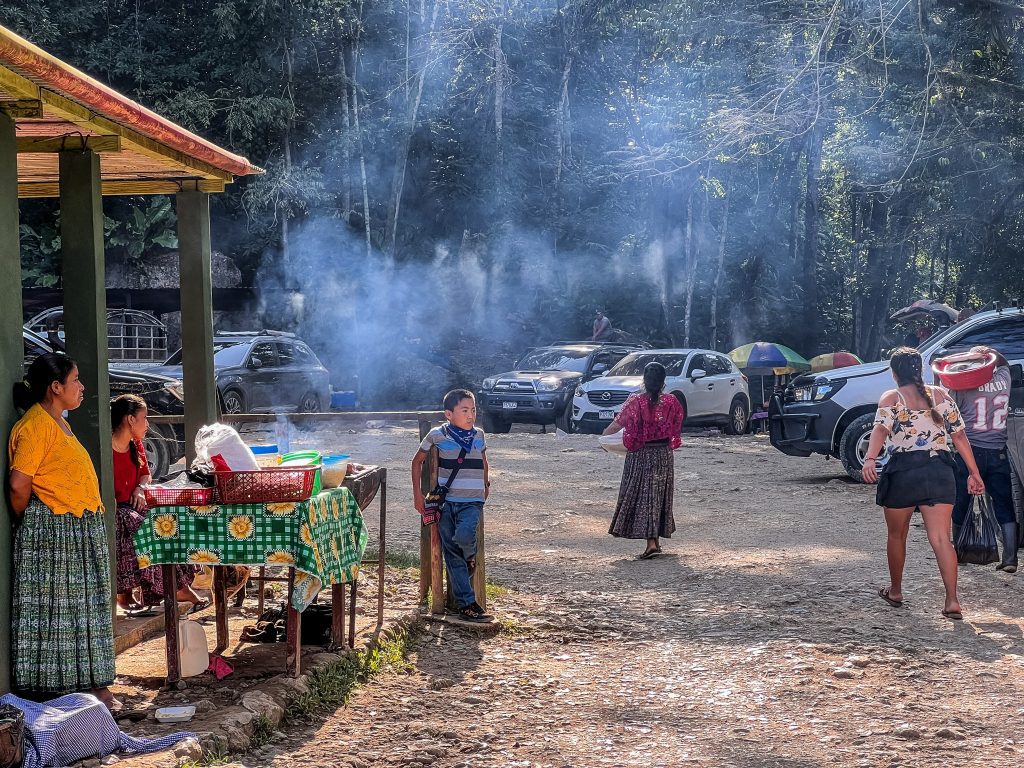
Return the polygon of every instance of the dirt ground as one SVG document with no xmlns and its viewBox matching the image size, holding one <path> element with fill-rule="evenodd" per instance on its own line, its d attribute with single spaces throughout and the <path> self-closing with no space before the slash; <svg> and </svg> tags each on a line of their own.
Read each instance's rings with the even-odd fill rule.
<svg viewBox="0 0 1024 768">
<path fill-rule="evenodd" d="M 242 759 L 247 766 L 594 766 L 984 766 L 1017 764 L 1024 753 L 1024 629 L 1020 579 L 983 566 L 960 570 L 964 622 L 943 619 L 941 583 L 919 519 L 911 530 L 904 607 L 894 610 L 874 594 L 886 579 L 883 524 L 871 489 L 848 482 L 837 461 L 785 458 L 761 436 L 731 438 L 711 432 L 688 434 L 676 455 L 676 535 L 663 543 L 665 557 L 637 562 L 642 543 L 614 539 L 606 534 L 623 460 L 598 450 L 595 437 L 515 433 L 488 437 L 493 492 L 486 515 L 488 577 L 509 589 L 492 603 L 502 630 L 490 636 L 436 622 L 428 623 L 404 670 L 375 679 L 323 725 L 294 731 Z M 391 469 L 388 547 L 415 552 L 419 535 L 406 476 L 417 437 L 412 429 L 394 427 L 344 434 L 310 433 L 303 439 Z"/>
</svg>

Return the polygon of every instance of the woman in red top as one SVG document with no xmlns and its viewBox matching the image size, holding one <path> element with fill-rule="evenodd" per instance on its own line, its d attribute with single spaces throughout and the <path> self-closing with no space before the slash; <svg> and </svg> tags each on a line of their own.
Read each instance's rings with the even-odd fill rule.
<svg viewBox="0 0 1024 768">
<path fill-rule="evenodd" d="M 623 442 L 627 452 L 616 509 L 608 533 L 617 537 L 647 540 L 647 547 L 638 559 L 647 559 L 661 554 L 659 537 L 670 537 L 676 528 L 673 513 L 674 467 L 672 451 L 681 445 L 680 432 L 684 415 L 682 406 L 675 396 L 663 394 L 667 370 L 661 363 L 651 362 L 644 369 L 644 392 L 631 395 L 618 415 L 604 432 L 607 436 L 624 429 Z"/>
<path fill-rule="evenodd" d="M 119 606 L 134 615 L 139 615 L 163 599 L 162 567 L 154 566 L 139 570 L 133 542 L 134 535 L 145 520 L 146 507 L 143 486 L 151 482 L 152 478 L 142 441 L 148 429 L 148 415 L 145 400 L 135 395 L 121 395 L 111 400 L 111 413 L 115 498 L 117 503 L 116 520 L 117 568 L 117 601 Z M 193 566 L 176 566 L 179 589 L 176 599 L 204 607 L 208 606 L 190 587 L 197 569 Z M 134 600 L 134 589 L 142 586 L 142 603 Z"/>
</svg>

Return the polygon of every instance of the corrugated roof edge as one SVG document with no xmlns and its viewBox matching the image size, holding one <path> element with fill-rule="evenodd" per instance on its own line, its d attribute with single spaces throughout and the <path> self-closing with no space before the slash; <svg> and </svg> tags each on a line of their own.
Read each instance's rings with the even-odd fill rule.
<svg viewBox="0 0 1024 768">
<path fill-rule="evenodd" d="M 171 148 L 194 157 L 214 167 L 237 176 L 262 173 L 261 169 L 253 165 L 244 157 L 232 153 L 194 134 L 135 102 L 49 54 L 8 29 L 0 25 L 0 65 L 7 64 L 48 90 L 52 90 L 92 110 Z"/>
</svg>

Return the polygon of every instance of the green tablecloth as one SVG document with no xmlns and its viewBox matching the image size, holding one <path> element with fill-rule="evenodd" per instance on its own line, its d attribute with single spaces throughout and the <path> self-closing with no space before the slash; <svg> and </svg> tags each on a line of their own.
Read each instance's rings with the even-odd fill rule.
<svg viewBox="0 0 1024 768">
<path fill-rule="evenodd" d="M 222 505 L 199 507 L 152 507 L 134 539 L 140 568 L 161 564 L 288 566 L 297 569 L 292 604 L 300 612 L 309 605 L 324 585 L 349 582 L 356 579 L 367 540 L 367 534 L 359 508 L 352 493 L 346 488 L 331 489 L 300 503 Z"/>
</svg>

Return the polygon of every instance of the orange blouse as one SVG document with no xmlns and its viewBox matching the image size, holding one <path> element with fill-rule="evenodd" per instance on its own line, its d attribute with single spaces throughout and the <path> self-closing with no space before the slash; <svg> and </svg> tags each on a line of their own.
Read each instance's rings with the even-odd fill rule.
<svg viewBox="0 0 1024 768">
<path fill-rule="evenodd" d="M 32 406 L 14 426 L 9 439 L 8 453 L 10 469 L 19 471 L 32 478 L 32 492 L 56 514 L 70 513 L 80 518 L 85 511 L 104 512 L 95 468 L 88 453 L 75 436 L 66 434 L 58 422 L 38 404 Z"/>
</svg>

